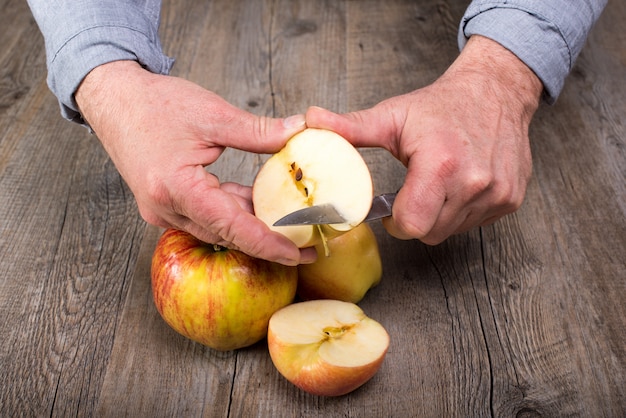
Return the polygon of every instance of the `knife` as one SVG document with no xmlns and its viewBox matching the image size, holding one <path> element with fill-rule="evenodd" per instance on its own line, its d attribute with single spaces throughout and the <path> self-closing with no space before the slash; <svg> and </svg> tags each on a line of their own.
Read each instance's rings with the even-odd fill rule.
<svg viewBox="0 0 626 418">
<path fill-rule="evenodd" d="M 334 224 L 345 223 L 345 220 L 332 204 L 313 205 L 312 206 L 289 213 L 274 223 L 273 226 L 313 225 L 322 224 Z M 392 206 L 397 193 L 389 193 L 373 197 L 371 209 L 363 221 L 371 221 L 392 215 Z"/>
</svg>

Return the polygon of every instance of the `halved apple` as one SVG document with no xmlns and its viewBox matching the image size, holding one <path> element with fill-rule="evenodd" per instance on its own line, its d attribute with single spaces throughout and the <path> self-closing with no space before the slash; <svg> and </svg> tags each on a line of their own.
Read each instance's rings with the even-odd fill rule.
<svg viewBox="0 0 626 418">
<path fill-rule="evenodd" d="M 338 235 L 355 227 L 363 221 L 370 209 L 373 195 L 373 186 L 370 171 L 358 150 L 340 135 L 327 130 L 309 128 L 297 134 L 290 139 L 282 150 L 270 157 L 258 172 L 253 185 L 253 202 L 255 215 L 272 229 L 288 237 L 300 248 L 312 246 L 321 242 L 322 234 L 328 238 Z M 275 221 L 292 212 L 308 206 L 331 203 L 345 219 L 345 223 L 328 225 L 320 227 L 308 225 L 273 227 Z"/>
<path fill-rule="evenodd" d="M 312 394 L 324 396 L 338 396 L 346 394 L 358 388 L 374 376 L 381 366 L 389 345 L 389 335 L 381 324 L 367 316 L 356 304 L 334 300 L 315 300 L 292 304 L 274 313 L 270 320 L 267 337 L 270 356 L 277 370 L 289 381 L 301 389 Z"/>
</svg>

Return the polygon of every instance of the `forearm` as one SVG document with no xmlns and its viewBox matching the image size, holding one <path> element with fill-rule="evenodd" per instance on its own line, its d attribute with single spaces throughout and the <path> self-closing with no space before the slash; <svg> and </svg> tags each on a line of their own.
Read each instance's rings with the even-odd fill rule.
<svg viewBox="0 0 626 418">
<path fill-rule="evenodd" d="M 116 0 L 112 1 L 92 0 L 72 1 L 28 0 L 29 5 L 45 39 L 48 71 L 48 85 L 59 101 L 63 115 L 67 118 L 84 124 L 74 97 L 76 90 L 86 75 L 97 66 L 114 61 L 123 60 L 137 61 L 151 72 L 165 74 L 169 72 L 173 61 L 163 54 L 158 35 L 161 1 L 157 0 L 133 1 Z"/>
<path fill-rule="evenodd" d="M 542 80 L 546 101 L 554 102 L 562 90 L 563 84 L 584 44 L 591 29 L 606 4 L 607 0 L 555 0 L 551 1 L 529 0 L 474 0 L 468 8 L 462 20 L 459 32 L 459 44 L 462 49 L 471 35 L 480 35 L 493 39 L 512 52 L 530 68 Z"/>
</svg>

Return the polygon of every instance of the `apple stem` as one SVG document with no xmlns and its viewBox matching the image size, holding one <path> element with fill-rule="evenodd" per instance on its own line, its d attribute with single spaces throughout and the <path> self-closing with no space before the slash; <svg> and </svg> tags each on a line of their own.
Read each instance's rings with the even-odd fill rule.
<svg viewBox="0 0 626 418">
<path fill-rule="evenodd" d="M 330 256 L 330 249 L 328 245 L 328 241 L 321 227 L 321 225 L 317 224 L 319 225 L 316 225 L 318 230 L 321 237 L 322 242 L 324 249 L 325 256 L 328 257 Z"/>
<path fill-rule="evenodd" d="M 215 252 L 219 252 L 227 250 L 227 248 L 218 244 L 213 244 L 213 249 Z"/>
</svg>

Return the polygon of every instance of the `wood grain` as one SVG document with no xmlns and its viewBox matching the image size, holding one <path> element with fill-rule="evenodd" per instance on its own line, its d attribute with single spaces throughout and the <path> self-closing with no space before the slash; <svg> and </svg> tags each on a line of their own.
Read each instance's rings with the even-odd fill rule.
<svg viewBox="0 0 626 418">
<path fill-rule="evenodd" d="M 368 383 L 348 396 L 327 399 L 303 393 L 280 376 L 271 363 L 265 343 L 223 354 L 184 339 L 165 324 L 154 307 L 150 290 L 150 259 L 161 229 L 146 225 L 138 215 L 134 198 L 95 138 L 83 128 L 60 119 L 57 102 L 47 89 L 43 41 L 24 1 L 0 0 L 0 233 L 0 416 L 234 416 L 280 417 L 583 416 L 620 417 L 626 415 L 626 307 L 626 127 L 626 96 L 625 3 L 610 2 L 583 50 L 556 105 L 542 105 L 530 128 L 534 166 L 524 205 L 516 213 L 432 247 L 416 241 L 400 241 L 386 234 L 380 223 L 373 223 L 383 257 L 384 279 L 359 305 L 387 328 L 392 342 L 381 371 Z M 189 1 L 167 0 L 163 3 L 161 37 L 166 52 L 177 59 L 173 72 L 223 96 L 228 102 L 259 116 L 286 117 L 315 104 L 341 113 L 366 108 L 385 99 L 432 83 L 457 56 L 456 31 L 467 1 L 295 1 L 281 0 Z M 230 149 L 209 169 L 223 180 L 250 184 L 266 157 Z M 379 193 L 396 190 L 401 186 L 406 169 L 384 150 L 362 149 Z"/>
</svg>

